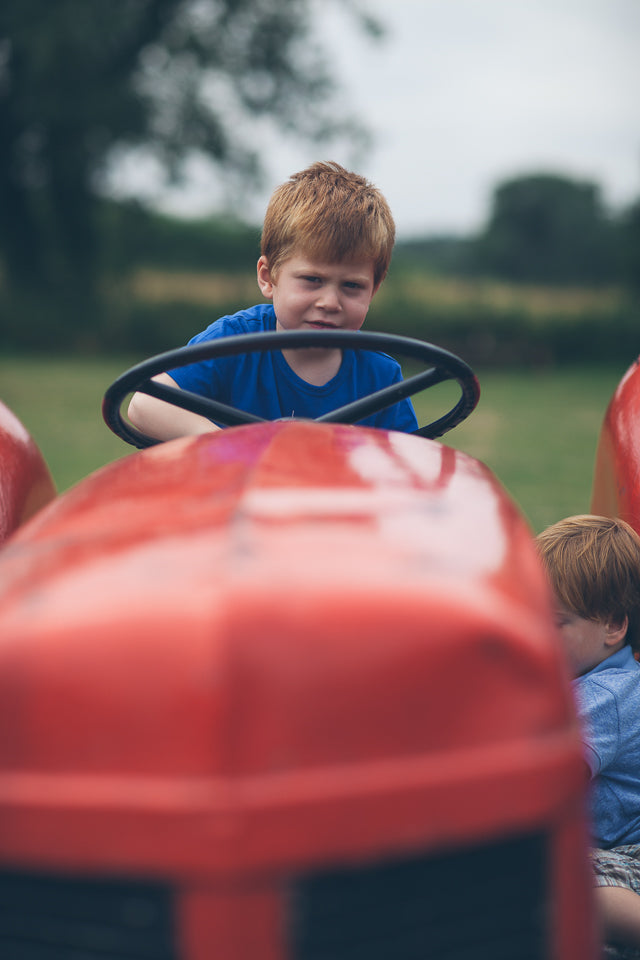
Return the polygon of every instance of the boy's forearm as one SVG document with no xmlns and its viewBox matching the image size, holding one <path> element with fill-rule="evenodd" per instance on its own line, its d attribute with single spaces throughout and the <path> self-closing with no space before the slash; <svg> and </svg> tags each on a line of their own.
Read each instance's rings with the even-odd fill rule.
<svg viewBox="0 0 640 960">
<path fill-rule="evenodd" d="M 131 399 L 128 409 L 128 416 L 133 425 L 142 432 L 159 440 L 164 441 L 181 437 L 216 431 L 220 429 L 208 419 L 143 393 L 135 393 Z M 166 374 L 162 374 L 154 379 L 177 388 L 177 384 Z"/>
</svg>

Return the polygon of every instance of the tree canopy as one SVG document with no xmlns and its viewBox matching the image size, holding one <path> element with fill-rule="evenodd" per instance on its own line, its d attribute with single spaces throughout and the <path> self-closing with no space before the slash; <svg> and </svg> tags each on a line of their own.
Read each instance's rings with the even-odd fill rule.
<svg viewBox="0 0 640 960">
<path fill-rule="evenodd" d="M 495 189 L 489 222 L 477 245 L 476 254 L 480 268 L 500 277 L 517 282 L 566 283 L 596 283 L 609 281 L 617 274 L 615 226 L 605 213 L 598 186 L 590 182 L 584 182 L 556 174 L 538 173 L 515 178 L 501 183 Z"/>
<path fill-rule="evenodd" d="M 98 255 L 96 204 L 115 154 L 143 145 L 152 151 L 168 178 L 179 178 L 187 160 L 195 151 L 250 181 L 260 170 L 260 144 L 252 140 L 248 118 L 269 117 L 280 129 L 310 139 L 353 135 L 358 125 L 336 109 L 331 97 L 336 89 L 322 50 L 313 39 L 312 0 L 118 0 L 117 4 L 87 0 L 2 0 L 0 20 L 0 241 L 6 282 L 15 290 L 54 291 L 71 288 L 89 295 L 94 285 Z M 351 0 L 346 4 L 364 28 L 374 33 L 376 25 L 361 15 Z"/>
</svg>

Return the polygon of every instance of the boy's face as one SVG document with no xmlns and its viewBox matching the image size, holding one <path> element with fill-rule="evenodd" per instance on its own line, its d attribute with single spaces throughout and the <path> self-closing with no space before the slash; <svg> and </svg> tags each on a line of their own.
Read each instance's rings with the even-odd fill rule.
<svg viewBox="0 0 640 960">
<path fill-rule="evenodd" d="M 369 261 L 331 264 L 319 262 L 303 256 L 293 256 L 282 264 L 275 279 L 271 276 L 266 258 L 262 256 L 258 262 L 258 284 L 264 297 L 273 301 L 278 330 L 315 329 L 333 329 L 358 330 L 363 324 L 372 298 L 376 290 L 373 277 L 373 264 Z"/>
<path fill-rule="evenodd" d="M 563 643 L 573 675 L 577 677 L 582 676 L 624 646 L 628 622 L 627 618 L 619 625 L 584 619 L 562 605 L 556 604 L 556 622 L 561 632 Z"/>
</svg>

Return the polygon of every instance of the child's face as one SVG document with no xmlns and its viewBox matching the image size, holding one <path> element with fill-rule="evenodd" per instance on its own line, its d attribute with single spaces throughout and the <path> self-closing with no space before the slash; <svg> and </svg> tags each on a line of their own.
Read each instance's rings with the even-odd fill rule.
<svg viewBox="0 0 640 960">
<path fill-rule="evenodd" d="M 593 621 L 582 618 L 562 605 L 556 604 L 556 622 L 560 630 L 572 672 L 575 677 L 582 676 L 623 646 L 626 639 L 627 619 L 619 626 L 600 621 Z"/>
<path fill-rule="evenodd" d="M 362 326 L 375 290 L 373 276 L 373 265 L 370 261 L 329 264 L 320 262 L 301 256 L 293 256 L 282 264 L 274 281 L 271 276 L 266 259 L 262 256 L 258 262 L 258 281 L 263 297 L 273 300 L 278 330 L 327 329 L 358 330 Z"/>
</svg>

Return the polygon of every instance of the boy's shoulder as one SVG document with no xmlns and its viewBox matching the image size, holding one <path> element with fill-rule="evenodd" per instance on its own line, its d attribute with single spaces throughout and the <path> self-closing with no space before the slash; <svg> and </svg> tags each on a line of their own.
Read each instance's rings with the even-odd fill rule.
<svg viewBox="0 0 640 960">
<path fill-rule="evenodd" d="M 608 657 L 586 674 L 573 681 L 581 701 L 604 706 L 607 701 L 616 701 L 621 697 L 629 703 L 633 701 L 636 709 L 640 707 L 640 665 L 635 659 L 630 646 L 625 647 Z"/>
<path fill-rule="evenodd" d="M 388 354 L 381 351 L 366 351 L 372 354 L 375 359 L 375 362 L 381 366 L 391 369 L 400 366 L 399 362 Z"/>
<path fill-rule="evenodd" d="M 272 303 L 262 303 L 239 311 L 233 314 L 220 317 L 210 324 L 205 330 L 193 337 L 190 343 L 197 343 L 215 338 L 274 330 L 276 322 Z"/>
<path fill-rule="evenodd" d="M 355 365 L 357 373 L 361 375 L 368 373 L 383 380 L 387 380 L 394 381 L 402 376 L 401 367 L 398 361 L 384 352 L 368 349 L 356 350 L 349 351 Z"/>
</svg>

